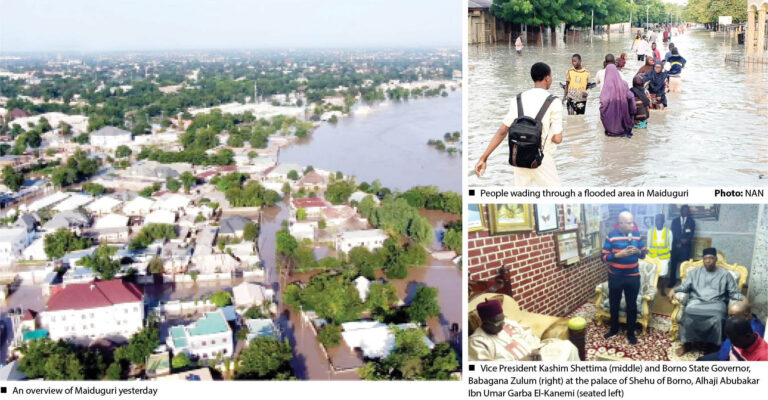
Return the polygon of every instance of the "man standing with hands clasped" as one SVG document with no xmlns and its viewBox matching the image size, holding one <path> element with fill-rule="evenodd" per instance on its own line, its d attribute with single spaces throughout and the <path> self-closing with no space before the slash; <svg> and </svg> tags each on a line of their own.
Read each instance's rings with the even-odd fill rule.
<svg viewBox="0 0 768 400">
<path fill-rule="evenodd" d="M 669 282 L 668 287 L 672 288 L 676 285 L 678 276 L 679 264 L 686 261 L 690 258 L 692 247 L 692 242 L 695 231 L 695 223 L 692 217 L 690 217 L 690 209 L 688 205 L 683 205 L 680 209 L 680 216 L 674 219 L 671 224 L 671 230 L 673 239 L 671 257 L 669 264 Z"/>
<path fill-rule="evenodd" d="M 602 252 L 602 260 L 609 264 L 609 288 L 610 320 L 610 331 L 604 335 L 605 339 L 615 336 L 619 331 L 619 310 L 623 294 L 626 302 L 627 340 L 633 345 L 637 344 L 635 333 L 637 314 L 637 298 L 640 287 L 639 260 L 645 257 L 646 248 L 642 237 L 633 230 L 634 226 L 633 215 L 627 211 L 619 213 L 619 227 L 609 233 L 605 240 Z"/>
</svg>

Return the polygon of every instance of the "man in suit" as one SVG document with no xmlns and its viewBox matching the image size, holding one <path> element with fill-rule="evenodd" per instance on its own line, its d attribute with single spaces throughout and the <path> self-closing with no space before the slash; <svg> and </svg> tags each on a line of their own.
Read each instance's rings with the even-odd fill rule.
<svg viewBox="0 0 768 400">
<path fill-rule="evenodd" d="M 672 246 L 671 259 L 669 265 L 669 288 L 673 288 L 676 285 L 679 271 L 679 265 L 689 259 L 692 249 L 692 245 L 695 229 L 695 222 L 690 216 L 690 210 L 688 205 L 682 205 L 680 212 L 680 216 L 676 218 L 672 221 L 671 228 L 673 240 Z"/>
</svg>

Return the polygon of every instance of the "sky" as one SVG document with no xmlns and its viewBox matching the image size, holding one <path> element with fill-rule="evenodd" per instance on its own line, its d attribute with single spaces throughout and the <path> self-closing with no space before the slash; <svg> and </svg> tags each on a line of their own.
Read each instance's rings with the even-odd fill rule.
<svg viewBox="0 0 768 400">
<path fill-rule="evenodd" d="M 460 47 L 462 42 L 462 23 L 464 12 L 462 0 L 217 0 L 136 0 L 132 1 L 62 0 L 0 0 L 0 53 L 25 52 L 70 52 L 213 49 L 350 48 L 408 47 Z"/>
</svg>

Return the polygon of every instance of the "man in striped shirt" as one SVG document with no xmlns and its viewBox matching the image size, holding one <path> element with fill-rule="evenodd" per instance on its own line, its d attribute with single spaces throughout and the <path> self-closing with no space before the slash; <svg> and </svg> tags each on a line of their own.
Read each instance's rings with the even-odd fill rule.
<svg viewBox="0 0 768 400">
<path fill-rule="evenodd" d="M 640 259 L 645 257 L 646 248 L 642 237 L 634 229 L 634 221 L 633 216 L 629 211 L 624 211 L 619 214 L 618 229 L 614 229 L 607 235 L 602 252 L 602 260 L 609 264 L 609 299 L 611 320 L 610 325 L 610 331 L 603 337 L 608 338 L 616 335 L 619 330 L 619 312 L 622 296 L 624 295 L 626 305 L 627 339 L 634 346 L 637 342 L 635 332 L 637 313 L 637 298 L 640 287 L 640 277 L 638 265 Z"/>
</svg>

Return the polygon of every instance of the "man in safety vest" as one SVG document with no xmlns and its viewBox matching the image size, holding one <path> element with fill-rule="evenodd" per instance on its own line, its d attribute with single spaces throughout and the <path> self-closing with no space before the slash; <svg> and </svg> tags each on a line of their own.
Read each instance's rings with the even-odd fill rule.
<svg viewBox="0 0 768 400">
<path fill-rule="evenodd" d="M 673 235 L 670 228 L 664 226 L 665 219 L 663 214 L 657 214 L 655 218 L 655 226 L 647 232 L 647 254 L 652 257 L 659 259 L 661 263 L 661 269 L 659 273 L 660 278 L 666 280 L 667 278 L 668 270 L 671 254 L 673 239 Z"/>
</svg>

